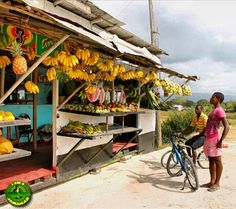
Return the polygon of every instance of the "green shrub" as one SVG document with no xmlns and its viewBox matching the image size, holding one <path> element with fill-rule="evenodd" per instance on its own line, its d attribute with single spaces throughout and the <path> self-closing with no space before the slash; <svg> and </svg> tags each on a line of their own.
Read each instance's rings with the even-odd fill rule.
<svg viewBox="0 0 236 209">
<path fill-rule="evenodd" d="M 194 112 L 192 111 L 173 111 L 170 115 L 162 124 L 162 133 L 163 143 L 169 143 L 169 141 L 168 136 L 182 130 L 188 126 L 191 122 Z"/>
</svg>

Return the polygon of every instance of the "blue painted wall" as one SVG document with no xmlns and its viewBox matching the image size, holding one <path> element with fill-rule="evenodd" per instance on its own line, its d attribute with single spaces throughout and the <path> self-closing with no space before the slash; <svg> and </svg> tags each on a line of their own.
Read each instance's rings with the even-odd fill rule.
<svg viewBox="0 0 236 209">
<path fill-rule="evenodd" d="M 45 124 L 52 124 L 52 105 L 50 104 L 47 104 L 43 105 L 37 105 L 37 128 L 38 128 Z M 31 127 L 33 127 L 33 105 L 10 105 L 10 104 L 8 105 L 0 106 L 0 110 L 7 111 L 9 111 L 13 113 L 15 117 L 23 113 L 25 113 L 29 115 L 31 119 Z M 11 135 L 13 139 L 15 135 L 15 129 L 13 128 L 11 128 Z M 6 128 L 3 128 L 3 135 L 6 136 Z M 25 141 L 22 137 L 21 141 Z"/>
</svg>

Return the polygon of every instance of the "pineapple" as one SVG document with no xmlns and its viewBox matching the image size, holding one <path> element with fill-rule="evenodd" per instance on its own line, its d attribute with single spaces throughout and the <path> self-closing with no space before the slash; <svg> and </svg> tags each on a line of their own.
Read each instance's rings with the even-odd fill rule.
<svg viewBox="0 0 236 209">
<path fill-rule="evenodd" d="M 21 48 L 21 44 L 20 44 L 15 41 L 15 42 L 12 43 L 12 47 L 11 52 L 14 58 L 12 64 L 13 70 L 15 74 L 24 74 L 27 70 L 27 63 L 25 58 L 21 55 L 22 53 Z"/>
</svg>

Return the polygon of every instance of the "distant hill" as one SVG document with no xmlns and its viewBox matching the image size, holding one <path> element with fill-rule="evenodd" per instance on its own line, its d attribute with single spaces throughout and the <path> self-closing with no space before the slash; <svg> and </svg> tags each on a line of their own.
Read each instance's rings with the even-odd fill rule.
<svg viewBox="0 0 236 209">
<path fill-rule="evenodd" d="M 187 97 L 183 97 L 187 100 L 190 100 L 196 102 L 201 99 L 205 99 L 210 100 L 210 98 L 212 94 L 210 93 L 192 93 L 192 95 Z M 236 94 L 234 95 L 225 95 L 225 100 L 224 100 L 225 102 L 230 101 L 236 101 Z M 178 96 L 174 96 L 170 98 L 169 101 L 173 99 L 180 97 Z M 165 101 L 165 98 L 164 99 Z"/>
<path fill-rule="evenodd" d="M 193 93 L 191 96 L 187 97 L 186 98 L 186 99 L 191 100 L 195 102 L 196 102 L 201 99 L 205 99 L 209 100 L 212 94 L 210 93 Z M 226 95 L 225 93 L 224 97 L 225 95 L 225 100 L 224 100 L 225 102 L 230 101 L 236 101 L 236 94 L 234 95 Z"/>
</svg>

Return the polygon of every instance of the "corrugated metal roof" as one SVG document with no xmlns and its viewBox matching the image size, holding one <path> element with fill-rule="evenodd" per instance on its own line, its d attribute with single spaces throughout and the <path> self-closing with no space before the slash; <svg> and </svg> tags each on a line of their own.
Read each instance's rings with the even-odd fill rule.
<svg viewBox="0 0 236 209">
<path fill-rule="evenodd" d="M 112 16 L 89 1 L 83 1 L 75 0 L 73 1 L 69 0 L 66 0 L 62 1 L 58 1 L 57 5 L 59 5 L 64 8 L 89 20 L 101 28 L 113 34 L 115 34 L 120 38 L 130 43 L 140 47 L 144 47 L 148 49 L 151 53 L 158 55 L 168 55 L 165 51 L 160 49 L 160 48 L 152 46 L 151 44 L 147 42 L 130 32 L 121 27 L 121 26 L 126 25 L 125 24 Z M 90 7 L 91 11 L 91 13 L 90 14 L 77 9 L 73 4 L 74 1 L 81 2 Z M 57 1 L 50 0 L 52 1 L 50 2 L 57 2 Z"/>
</svg>

